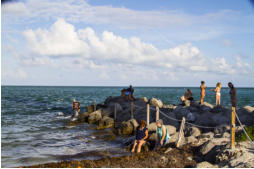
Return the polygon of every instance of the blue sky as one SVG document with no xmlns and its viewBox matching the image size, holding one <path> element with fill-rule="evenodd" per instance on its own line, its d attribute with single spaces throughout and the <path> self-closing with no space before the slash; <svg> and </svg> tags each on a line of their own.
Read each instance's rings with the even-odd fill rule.
<svg viewBox="0 0 254 169">
<path fill-rule="evenodd" d="M 14 1 L 3 4 L 1 8 L 2 20 L 2 46 L 1 69 L 2 85 L 72 85 L 87 86 L 91 85 L 102 86 L 119 86 L 132 84 L 136 86 L 199 86 L 201 80 L 206 81 L 208 86 L 213 86 L 220 81 L 225 86 L 231 80 L 236 86 L 253 87 L 254 81 L 254 53 L 254 6 L 249 0 L 200 0 L 192 1 L 186 0 L 176 1 L 154 0 L 141 0 L 137 1 L 131 0 L 86 0 L 58 0 L 54 1 L 46 0 L 27 0 L 25 1 Z"/>
</svg>

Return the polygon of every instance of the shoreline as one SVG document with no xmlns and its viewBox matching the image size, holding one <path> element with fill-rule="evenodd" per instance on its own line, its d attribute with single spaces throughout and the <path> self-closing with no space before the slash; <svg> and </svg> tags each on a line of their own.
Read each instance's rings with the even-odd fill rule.
<svg viewBox="0 0 254 169">
<path fill-rule="evenodd" d="M 254 167 L 254 155 L 247 151 L 251 147 L 247 142 L 237 143 L 235 151 L 230 149 L 230 127 L 228 126 L 230 109 L 220 106 L 214 106 L 205 102 L 202 106 L 194 102 L 186 102 L 185 105 L 164 105 L 160 100 L 153 98 L 149 100 L 146 98 L 139 98 L 134 101 L 135 107 L 133 114 L 133 119 L 130 118 L 131 107 L 129 102 L 123 97 L 108 97 L 103 104 L 98 104 L 96 110 L 93 104 L 87 107 L 87 111 L 79 115 L 78 121 L 68 122 L 72 125 L 87 122 L 90 124 L 95 124 L 98 131 L 102 132 L 106 129 L 112 130 L 112 137 L 109 139 L 114 139 L 119 136 L 126 136 L 126 149 L 132 146 L 135 130 L 138 125 L 137 120 L 146 119 L 147 104 L 150 103 L 150 124 L 148 125 L 149 135 L 149 141 L 143 147 L 143 152 L 129 156 L 112 157 L 108 156 L 97 160 L 73 160 L 34 165 L 25 167 L 77 167 L 139 167 L 189 167 Z M 153 146 L 156 139 L 155 111 L 155 107 L 159 107 L 161 112 L 178 121 L 171 120 L 162 116 L 171 138 L 170 143 L 158 150 L 153 151 Z M 253 124 L 252 118 L 254 113 L 254 107 L 247 106 L 238 110 L 245 124 Z M 188 122 L 192 122 L 186 126 L 180 148 L 176 148 L 176 143 L 178 139 L 180 123 L 183 116 Z M 192 123 L 201 127 L 201 128 L 189 125 Z M 240 157 L 245 157 L 235 162 L 234 160 Z M 115 110 L 118 112 L 116 117 L 113 116 Z M 252 157 L 253 161 L 248 161 L 248 157 Z M 202 129 L 202 126 L 213 126 L 206 128 Z M 238 126 L 237 132 L 242 131 Z M 171 157 L 177 158 L 173 161 Z M 115 119 L 118 124 L 115 126 Z M 144 163 L 145 160 L 148 164 Z"/>
</svg>

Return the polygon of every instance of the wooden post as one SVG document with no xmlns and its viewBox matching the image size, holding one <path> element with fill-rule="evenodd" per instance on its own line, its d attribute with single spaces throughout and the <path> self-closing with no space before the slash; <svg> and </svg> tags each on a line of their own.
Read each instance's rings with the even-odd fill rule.
<svg viewBox="0 0 254 169">
<path fill-rule="evenodd" d="M 182 120 L 179 132 L 178 136 L 177 147 L 178 149 L 181 145 L 181 141 L 184 137 L 184 132 L 183 132 L 185 125 L 185 117 L 183 117 Z"/>
<path fill-rule="evenodd" d="M 159 120 L 159 108 L 160 107 L 156 106 L 156 121 Z"/>
<path fill-rule="evenodd" d="M 114 127 L 116 127 L 117 113 L 117 109 L 116 104 L 115 102 L 114 111 Z"/>
<path fill-rule="evenodd" d="M 147 127 L 149 125 L 150 121 L 150 106 L 148 102 L 147 104 Z"/>
<path fill-rule="evenodd" d="M 234 149 L 235 147 L 235 114 L 236 108 L 234 107 L 232 107 L 231 120 L 231 149 Z"/>
<path fill-rule="evenodd" d="M 135 103 L 131 102 L 131 119 L 135 118 L 134 117 L 134 104 Z"/>
<path fill-rule="evenodd" d="M 94 100 L 94 111 L 96 111 L 96 100 Z"/>
</svg>

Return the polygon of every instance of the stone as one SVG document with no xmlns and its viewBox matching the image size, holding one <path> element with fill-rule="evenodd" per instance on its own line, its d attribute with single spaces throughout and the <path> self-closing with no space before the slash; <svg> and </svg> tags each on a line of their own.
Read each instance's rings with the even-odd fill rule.
<svg viewBox="0 0 254 169">
<path fill-rule="evenodd" d="M 155 98 L 151 98 L 149 101 L 149 104 L 152 106 L 158 106 L 160 108 L 164 107 L 163 106 L 163 102 L 160 100 Z"/>
<path fill-rule="evenodd" d="M 230 136 L 230 133 L 226 132 L 224 132 L 222 136 L 224 138 L 230 138 L 231 134 Z"/>
<path fill-rule="evenodd" d="M 254 112 L 254 107 L 250 106 L 244 106 L 243 109 L 250 113 L 253 112 Z"/>
<path fill-rule="evenodd" d="M 172 135 L 175 133 L 176 133 L 176 127 L 169 125 L 165 125 L 166 128 L 169 134 Z"/>
<path fill-rule="evenodd" d="M 88 113 L 92 113 L 94 110 L 94 106 L 93 105 L 89 105 L 88 107 L 87 105 L 87 111 Z"/>
<path fill-rule="evenodd" d="M 147 97 L 144 97 L 140 98 L 141 100 L 147 103 L 148 101 Z"/>
<path fill-rule="evenodd" d="M 174 110 L 177 106 L 173 105 L 174 104 L 171 104 L 167 105 L 163 105 L 162 108 L 165 108 Z"/>
<path fill-rule="evenodd" d="M 187 114 L 186 120 L 190 122 L 194 122 L 196 119 L 196 115 L 195 117 L 194 113 L 190 112 Z"/>
<path fill-rule="evenodd" d="M 201 131 L 196 127 L 192 126 L 193 127 L 189 127 L 185 129 L 185 136 L 188 136 L 186 137 L 191 136 L 192 136 L 196 137 L 201 135 Z"/>
<path fill-rule="evenodd" d="M 97 128 L 98 129 L 102 129 L 109 128 L 113 126 L 114 126 L 114 119 L 107 116 L 104 116 L 99 122 L 99 124 Z"/>
<path fill-rule="evenodd" d="M 156 122 L 152 122 L 154 123 L 150 123 L 148 126 L 149 133 L 150 132 L 156 132 L 157 129 Z"/>
<path fill-rule="evenodd" d="M 135 119 L 133 119 L 126 121 L 122 122 L 121 128 L 120 131 L 120 133 L 118 134 L 129 135 L 133 134 L 136 130 L 136 129 L 138 126 L 138 124 Z"/>
<path fill-rule="evenodd" d="M 168 147 L 164 153 L 165 153 L 165 154 L 173 150 L 170 146 L 169 149 Z"/>
<path fill-rule="evenodd" d="M 87 122 L 88 121 L 88 117 L 90 113 L 89 112 L 85 112 L 85 113 L 80 114 L 78 118 L 78 121 L 81 122 Z"/>
<path fill-rule="evenodd" d="M 190 143 L 194 143 L 198 141 L 194 136 L 188 136 L 190 137 L 185 137 L 185 143 L 189 144 Z"/>
<path fill-rule="evenodd" d="M 153 134 L 149 134 L 149 136 L 148 140 L 156 142 L 157 140 L 157 133 L 151 133 Z"/>
<path fill-rule="evenodd" d="M 169 143 L 175 143 L 178 139 L 178 132 L 174 133 L 174 134 L 169 137 L 171 137 L 169 141 Z"/>
<path fill-rule="evenodd" d="M 202 146 L 200 150 L 201 154 L 204 155 L 205 155 L 211 151 L 215 146 L 215 144 L 211 141 L 208 142 L 203 145 Z"/>
<path fill-rule="evenodd" d="M 214 138 L 214 133 L 212 132 L 208 132 L 206 133 L 202 133 L 204 134 L 200 135 L 200 138 L 206 138 L 210 139 Z"/>
<path fill-rule="evenodd" d="M 195 167 L 200 168 L 218 168 L 216 167 L 210 163 L 206 161 L 204 161 L 196 164 L 198 165 Z"/>
<path fill-rule="evenodd" d="M 93 124 L 98 122 L 102 119 L 101 110 L 101 109 L 98 110 L 93 112 L 88 115 L 88 122 L 89 124 Z"/>
</svg>

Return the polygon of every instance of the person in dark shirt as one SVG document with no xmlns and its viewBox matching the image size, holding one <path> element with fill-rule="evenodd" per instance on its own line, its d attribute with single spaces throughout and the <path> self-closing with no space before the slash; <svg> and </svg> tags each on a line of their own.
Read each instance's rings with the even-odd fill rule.
<svg viewBox="0 0 254 169">
<path fill-rule="evenodd" d="M 148 137 L 148 130 L 146 126 L 146 122 L 143 120 L 140 121 L 140 125 L 141 126 L 137 127 L 136 132 L 136 138 L 134 142 L 133 148 L 132 148 L 131 152 L 134 153 L 135 151 L 136 146 L 138 146 L 137 149 L 137 153 L 140 153 L 142 145 L 146 142 L 146 140 Z"/>
<path fill-rule="evenodd" d="M 236 108 L 237 104 L 237 102 L 236 89 L 235 89 L 233 84 L 230 82 L 229 81 L 228 86 L 230 89 L 230 94 L 229 92 L 230 96 L 232 105 L 232 107 Z"/>
</svg>

